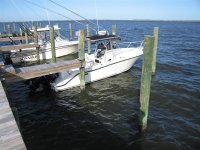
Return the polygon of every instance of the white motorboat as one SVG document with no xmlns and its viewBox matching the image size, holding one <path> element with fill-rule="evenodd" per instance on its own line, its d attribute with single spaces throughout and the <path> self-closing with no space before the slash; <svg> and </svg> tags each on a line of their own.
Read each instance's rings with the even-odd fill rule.
<svg viewBox="0 0 200 150">
<path fill-rule="evenodd" d="M 61 37 L 62 36 L 58 33 L 61 28 L 58 27 L 58 25 L 54 25 L 54 30 L 57 34 L 56 38 L 55 36 L 55 41 L 56 57 L 60 57 L 65 56 L 69 54 L 77 53 L 78 51 L 78 41 L 70 41 Z M 39 41 L 39 54 L 40 60 L 52 59 L 51 45 L 51 42 L 50 44 L 48 33 L 50 29 L 49 26 L 44 27 L 46 28 L 38 28 L 37 30 L 39 33 L 40 40 Z M 36 61 L 37 59 L 36 50 L 32 48 L 28 48 L 30 49 L 22 49 L 21 51 L 17 50 L 12 50 L 11 53 L 11 58 L 13 62 L 28 61 Z M 32 32 L 33 32 L 33 30 L 29 30 Z M 33 44 L 35 43 L 31 43 L 29 44 Z"/>
<path fill-rule="evenodd" d="M 90 37 L 91 42 L 96 44 L 96 48 L 94 53 L 92 54 L 85 54 L 85 60 L 86 64 L 85 69 L 85 82 L 88 83 L 96 81 L 116 75 L 126 71 L 130 69 L 138 58 L 143 54 L 143 46 L 141 41 L 138 46 L 135 47 L 130 45 L 137 43 L 135 42 L 127 42 L 125 43 L 129 45 L 125 48 L 119 47 L 119 43 L 117 43 L 118 37 L 114 35 L 96 35 L 92 37 Z M 68 71 L 66 71 L 59 73 L 57 78 L 51 83 L 52 88 L 56 91 L 60 91 L 74 87 L 79 86 L 80 84 L 80 80 L 79 75 L 80 73 L 79 68 L 75 68 Z"/>
</svg>

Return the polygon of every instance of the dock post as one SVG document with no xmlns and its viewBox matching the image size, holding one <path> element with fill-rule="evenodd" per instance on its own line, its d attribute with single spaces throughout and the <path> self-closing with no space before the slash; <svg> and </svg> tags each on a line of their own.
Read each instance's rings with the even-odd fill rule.
<svg viewBox="0 0 200 150">
<path fill-rule="evenodd" d="M 28 41 L 28 34 L 26 30 L 25 33 L 25 38 L 26 44 L 30 43 Z"/>
<path fill-rule="evenodd" d="M 146 130 L 147 128 L 148 109 L 149 103 L 150 92 L 151 78 L 152 61 L 153 55 L 154 41 L 154 37 L 152 36 L 145 36 L 144 39 L 144 49 L 142 70 L 141 80 L 140 95 L 140 99 L 139 104 L 140 102 L 139 115 L 139 123 L 140 131 L 142 132 Z"/>
<path fill-rule="evenodd" d="M 87 45 L 88 43 L 87 47 L 88 45 L 88 54 L 91 54 L 91 43 L 90 38 L 87 39 Z M 90 36 L 90 27 L 88 23 L 87 25 L 87 37 L 91 37 Z"/>
<path fill-rule="evenodd" d="M 152 67 L 152 75 L 155 75 L 156 67 L 156 58 L 157 54 L 158 40 L 158 36 L 159 28 L 158 27 L 154 27 L 154 39 L 155 37 L 154 42 L 153 54 Z"/>
<path fill-rule="evenodd" d="M 70 36 L 70 40 L 72 40 L 73 36 L 72 29 L 72 25 L 73 24 L 69 23 L 69 27 L 70 33 L 69 32 Z"/>
<path fill-rule="evenodd" d="M 112 35 L 116 35 L 116 25 L 112 25 Z"/>
<path fill-rule="evenodd" d="M 3 24 L 4 34 L 6 33 L 6 24 L 5 23 Z"/>
<path fill-rule="evenodd" d="M 20 36 L 22 36 L 23 32 L 22 34 L 22 29 L 20 27 Z M 22 44 L 22 40 L 20 40 L 20 46 Z"/>
<path fill-rule="evenodd" d="M 54 27 L 50 27 L 50 41 L 51 45 L 52 57 L 52 62 L 55 63 L 56 61 L 56 57 L 55 44 L 54 31 Z"/>
<path fill-rule="evenodd" d="M 80 71 L 80 86 L 81 90 L 84 90 L 85 88 L 85 67 L 83 65 L 85 61 L 85 54 L 84 49 L 85 39 L 84 30 L 79 30 L 79 34 L 78 38 L 79 44 L 79 61 L 80 59 L 82 66 L 81 64 Z"/>
<path fill-rule="evenodd" d="M 9 23 L 7 26 L 8 30 L 9 37 L 12 33 L 11 25 Z"/>
<path fill-rule="evenodd" d="M 14 21 L 13 23 L 13 28 L 15 34 L 16 32 L 16 25 Z"/>
<path fill-rule="evenodd" d="M 37 27 L 35 26 L 33 26 L 34 34 L 35 39 L 35 43 L 38 44 L 38 36 Z M 36 51 L 37 61 L 39 62 L 40 61 L 39 48 L 40 47 L 36 47 Z"/>
</svg>

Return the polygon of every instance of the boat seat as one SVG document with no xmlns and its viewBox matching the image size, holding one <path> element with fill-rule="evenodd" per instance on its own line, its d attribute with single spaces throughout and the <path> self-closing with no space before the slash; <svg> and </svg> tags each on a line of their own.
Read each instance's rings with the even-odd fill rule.
<svg viewBox="0 0 200 150">
<path fill-rule="evenodd" d="M 99 49 L 97 49 L 96 57 L 99 58 L 101 57 L 105 54 L 105 50 Z"/>
</svg>

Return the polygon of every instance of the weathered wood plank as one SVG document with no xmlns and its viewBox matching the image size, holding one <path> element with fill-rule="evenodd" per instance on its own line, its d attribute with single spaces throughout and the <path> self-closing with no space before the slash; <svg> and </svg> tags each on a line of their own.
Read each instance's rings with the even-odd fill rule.
<svg viewBox="0 0 200 150">
<path fill-rule="evenodd" d="M 56 61 L 56 56 L 55 43 L 54 31 L 54 27 L 50 27 L 50 38 L 51 48 L 52 58 L 52 62 L 55 63 Z"/>
<path fill-rule="evenodd" d="M 20 36 L 18 37 L 0 37 L 0 42 L 13 41 L 25 40 L 26 39 L 25 36 Z"/>
<path fill-rule="evenodd" d="M 4 90 L 1 81 L 0 83 L 0 150 L 26 150 L 26 147 L 24 143 L 19 130 L 12 112 L 10 107 Z"/>
<path fill-rule="evenodd" d="M 81 64 L 81 60 L 80 62 L 77 58 L 76 60 L 64 61 L 60 61 L 56 63 L 48 64 L 43 64 L 34 66 L 26 67 L 16 68 L 16 69 L 11 65 L 6 65 L 3 67 L 2 68 L 2 73 L 3 71 L 7 82 L 14 82 L 29 79 L 37 77 L 39 77 L 52 74 L 59 72 L 65 71 L 70 69 L 83 67 L 86 64 Z"/>
<path fill-rule="evenodd" d="M 82 61 L 80 62 L 85 62 L 85 56 L 84 47 L 84 43 L 85 39 L 84 30 L 81 30 L 80 29 L 78 38 L 79 42 L 79 50 L 80 48 L 79 53 L 79 59 Z M 80 86 L 81 90 L 84 90 L 85 88 L 85 67 L 81 66 L 80 69 Z"/>
<path fill-rule="evenodd" d="M 2 150 L 20 150 L 18 148 L 25 150 L 26 150 L 25 146 L 23 142 L 19 136 L 18 137 L 9 141 L 5 142 L 1 144 L 0 145 L 0 149 L 2 146 Z"/>
<path fill-rule="evenodd" d="M 145 131 L 147 128 L 148 109 L 149 105 L 150 91 L 151 81 L 151 77 L 152 61 L 153 55 L 154 41 L 154 37 L 152 36 L 145 36 L 144 41 L 144 50 L 142 70 L 141 80 L 140 93 L 140 99 L 139 103 L 140 103 L 139 122 L 141 132 Z"/>
<path fill-rule="evenodd" d="M 17 45 L 9 46 L 4 46 L 0 47 L 0 51 L 5 51 L 16 50 L 30 48 L 39 47 L 39 45 L 37 44 L 25 44 L 21 45 Z"/>
<path fill-rule="evenodd" d="M 9 104 L 5 102 L 1 102 L 3 103 L 0 103 L 1 107 L 0 108 L 0 114 L 6 113 L 6 112 L 10 111 Z M 0 97 L 1 97 L 1 96 L 0 95 Z"/>
<path fill-rule="evenodd" d="M 155 75 L 156 67 L 156 60 L 157 54 L 158 40 L 158 36 L 159 28 L 158 27 L 154 27 L 154 39 L 155 37 L 154 44 L 153 52 L 152 67 L 152 75 Z"/>
<path fill-rule="evenodd" d="M 12 124 L 14 125 L 6 127 L 2 129 L 1 128 L 0 136 L 7 134 L 11 132 L 16 131 L 18 130 L 18 126 L 17 128 L 16 124 Z"/>
</svg>

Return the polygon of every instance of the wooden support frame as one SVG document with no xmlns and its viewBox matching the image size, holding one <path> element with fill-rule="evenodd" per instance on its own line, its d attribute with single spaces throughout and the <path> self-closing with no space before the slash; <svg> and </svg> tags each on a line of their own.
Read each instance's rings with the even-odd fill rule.
<svg viewBox="0 0 200 150">
<path fill-rule="evenodd" d="M 17 50 L 21 49 L 32 48 L 39 47 L 39 45 L 37 44 L 24 44 L 22 45 L 18 45 L 8 46 L 4 46 L 0 47 L 0 51 L 4 51 Z"/>
</svg>

